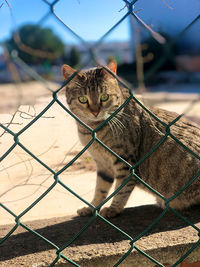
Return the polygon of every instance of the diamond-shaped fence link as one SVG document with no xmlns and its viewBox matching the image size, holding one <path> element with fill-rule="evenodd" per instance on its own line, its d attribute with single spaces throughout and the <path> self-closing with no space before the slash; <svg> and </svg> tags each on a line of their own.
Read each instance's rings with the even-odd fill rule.
<svg viewBox="0 0 200 267">
<path fill-rule="evenodd" d="M 137 167 L 155 151 L 169 137 L 175 140 L 178 144 L 184 148 L 187 153 L 190 153 L 200 161 L 200 156 L 196 154 L 187 147 L 170 132 L 170 127 L 178 121 L 183 115 L 181 115 L 168 124 L 165 123 L 157 117 L 143 104 L 135 97 L 131 88 L 116 76 L 116 77 L 130 92 L 130 97 L 123 103 L 121 107 L 95 129 L 91 129 L 86 125 L 67 108 L 58 98 L 58 94 L 65 86 L 78 73 L 75 73 L 55 91 L 51 89 L 44 79 L 34 70 L 20 59 L 14 51 L 8 60 L 17 64 L 25 72 L 35 79 L 41 82 L 52 94 L 52 99 L 45 108 L 24 127 L 20 131 L 16 132 L 10 130 L 9 125 L 5 125 L 0 122 L 0 127 L 13 138 L 13 143 L 5 153 L 1 156 L 0 161 L 2 161 L 18 146 L 46 169 L 53 175 L 53 179 L 51 185 L 29 206 L 18 215 L 17 215 L 4 204 L 0 203 L 1 208 L 2 208 L 15 219 L 15 226 L 0 240 L 0 244 L 6 242 L 15 230 L 20 226 L 50 245 L 56 251 L 54 260 L 49 266 L 54 266 L 61 257 L 68 262 L 75 266 L 79 266 L 78 264 L 63 254 L 63 250 L 68 247 L 98 218 L 123 235 L 126 240 L 129 240 L 130 247 L 126 253 L 116 262 L 114 266 L 119 266 L 124 259 L 135 249 L 140 253 L 158 266 L 165 266 L 153 258 L 136 245 L 136 241 L 146 235 L 165 215 L 169 210 L 195 230 L 199 240 L 176 262 L 174 262 L 173 266 L 180 264 L 200 243 L 200 229 L 177 211 L 170 207 L 170 202 L 176 198 L 200 176 L 200 171 L 182 188 L 174 195 L 169 199 L 166 198 L 143 181 L 133 170 Z M 84 126 L 91 134 L 91 138 L 88 144 L 66 165 L 57 171 L 54 170 L 46 164 L 27 148 L 20 140 L 22 134 L 26 131 L 44 115 L 56 103 L 67 113 Z M 102 146 L 130 169 L 130 174 L 121 186 L 110 195 L 107 199 L 102 202 L 99 206 L 95 207 L 61 181 L 59 176 L 77 160 L 94 142 L 98 142 Z M 133 98 L 149 115 L 160 123 L 165 127 L 165 133 L 158 143 L 142 158 L 132 166 L 108 147 L 97 137 L 96 133 L 124 107 Z M 25 224 L 21 222 L 22 217 L 42 200 L 58 184 L 68 191 L 87 205 L 93 209 L 93 216 L 84 227 L 61 247 L 58 246 Z M 144 231 L 134 238 L 113 224 L 107 219 L 101 216 L 99 212 L 100 208 L 122 189 L 133 177 L 141 183 L 154 194 L 164 200 L 166 207 L 158 217 Z M 135 20 L 148 30 L 157 41 L 163 43 L 166 53 L 162 54 L 149 71 L 145 73 L 144 78 L 150 77 L 165 61 L 170 56 L 173 43 L 177 40 L 195 23 L 200 19 L 200 15 L 195 18 L 184 30 L 171 41 L 167 42 L 162 36 L 155 32 L 140 19 L 138 15 L 134 12 L 134 5 L 137 0 L 131 1 L 121 0 L 127 9 L 127 13 L 94 44 L 90 47 L 80 36 L 64 23 L 54 10 L 55 5 L 62 0 L 56 0 L 50 3 L 46 0 L 41 0 L 50 8 L 38 23 L 41 24 L 50 16 L 63 25 L 65 29 L 77 38 L 88 50 L 90 56 L 89 60 L 97 63 L 95 55 L 95 49 L 102 44 L 107 36 L 116 28 L 129 16 L 133 16 Z M 194 101 L 200 101 L 198 99 Z"/>
</svg>

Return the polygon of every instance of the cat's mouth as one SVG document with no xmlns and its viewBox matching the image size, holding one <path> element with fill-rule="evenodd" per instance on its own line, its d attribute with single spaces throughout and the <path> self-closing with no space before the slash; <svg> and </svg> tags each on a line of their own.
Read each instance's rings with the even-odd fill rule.
<svg viewBox="0 0 200 267">
<path fill-rule="evenodd" d="M 87 115 L 84 117 L 84 121 L 87 123 L 100 123 L 107 119 L 110 115 L 105 113 L 101 111 L 98 112 L 98 111 L 93 112 L 95 111 L 91 112 Z"/>
<path fill-rule="evenodd" d="M 99 113 L 92 113 L 91 116 L 88 117 L 88 121 L 89 120 L 93 122 L 101 122 L 105 120 L 106 118 L 106 116 Z"/>
</svg>

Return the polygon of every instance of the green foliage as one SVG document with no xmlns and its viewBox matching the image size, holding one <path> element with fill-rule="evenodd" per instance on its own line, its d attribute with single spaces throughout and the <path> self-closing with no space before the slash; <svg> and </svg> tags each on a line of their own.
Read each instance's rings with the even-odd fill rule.
<svg viewBox="0 0 200 267">
<path fill-rule="evenodd" d="M 18 50 L 19 57 L 27 63 L 36 64 L 40 64 L 48 60 L 48 61 L 52 63 L 62 55 L 64 51 L 64 44 L 57 35 L 55 35 L 53 31 L 49 28 L 43 28 L 38 25 L 28 24 L 20 27 L 17 34 L 13 33 L 11 38 L 6 43 L 10 51 L 14 49 Z"/>
<path fill-rule="evenodd" d="M 68 60 L 68 64 L 73 67 L 75 67 L 80 64 L 80 52 L 73 46 L 71 49 Z"/>
</svg>

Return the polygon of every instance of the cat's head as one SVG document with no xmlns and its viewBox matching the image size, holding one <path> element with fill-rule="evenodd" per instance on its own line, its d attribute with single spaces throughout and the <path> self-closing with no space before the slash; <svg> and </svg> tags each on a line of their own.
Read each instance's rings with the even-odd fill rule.
<svg viewBox="0 0 200 267">
<path fill-rule="evenodd" d="M 67 84 L 66 89 L 66 97 L 71 111 L 76 115 L 83 121 L 88 124 L 102 121 L 109 117 L 122 103 L 122 98 L 121 91 L 118 85 L 116 78 L 111 74 L 103 67 L 98 67 L 92 69 L 84 70 L 80 72 Z M 76 70 L 67 65 L 63 65 L 62 70 L 63 75 L 65 79 L 69 79 Z M 107 66 L 107 67 L 112 73 L 116 74 L 117 65 L 116 61 L 112 60 Z"/>
</svg>

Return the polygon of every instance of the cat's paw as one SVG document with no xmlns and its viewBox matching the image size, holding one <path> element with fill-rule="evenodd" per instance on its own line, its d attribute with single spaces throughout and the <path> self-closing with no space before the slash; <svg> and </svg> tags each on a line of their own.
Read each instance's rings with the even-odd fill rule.
<svg viewBox="0 0 200 267">
<path fill-rule="evenodd" d="M 91 207 L 84 207 L 82 208 L 77 210 L 77 214 L 80 216 L 85 216 L 92 215 L 92 211 L 93 211 Z"/>
<path fill-rule="evenodd" d="M 100 215 L 106 218 L 111 218 L 115 217 L 121 213 L 121 210 L 111 207 L 107 207 L 103 208 L 100 212 Z"/>
</svg>

